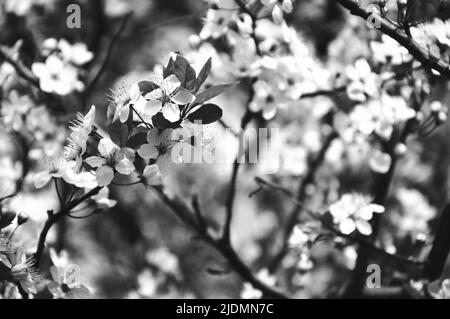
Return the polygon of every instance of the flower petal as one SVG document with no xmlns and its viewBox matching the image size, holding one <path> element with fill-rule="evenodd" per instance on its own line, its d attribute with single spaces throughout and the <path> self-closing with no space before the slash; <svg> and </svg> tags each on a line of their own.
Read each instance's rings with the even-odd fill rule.
<svg viewBox="0 0 450 319">
<path fill-rule="evenodd" d="M 362 234 L 367 236 L 371 234 L 372 233 L 372 229 L 370 224 L 368 221 L 364 220 L 362 220 L 358 219 L 357 221 L 356 219 L 356 227 L 358 231 Z"/>
<path fill-rule="evenodd" d="M 114 172 L 112 168 L 108 166 L 102 166 L 98 168 L 96 172 L 96 178 L 97 182 L 100 187 L 106 186 L 110 184 L 114 177 Z"/>
<path fill-rule="evenodd" d="M 183 105 L 188 104 L 194 102 L 195 98 L 195 96 L 187 90 L 183 88 L 182 88 L 172 97 L 172 101 L 173 101 L 178 104 Z"/>
<path fill-rule="evenodd" d="M 99 167 L 105 164 L 106 162 L 107 161 L 103 158 L 96 156 L 92 156 L 90 157 L 85 159 L 84 161 L 89 165 L 93 167 Z"/>
<path fill-rule="evenodd" d="M 134 171 L 135 167 L 133 163 L 129 160 L 125 158 L 117 163 L 116 162 L 115 168 L 120 174 L 127 175 Z"/>
<path fill-rule="evenodd" d="M 38 189 L 43 187 L 50 181 L 51 177 L 50 173 L 48 171 L 44 171 L 44 172 L 37 173 L 34 177 L 34 184 L 37 189 L 38 187 Z"/>
<path fill-rule="evenodd" d="M 140 146 L 140 147 L 137 151 L 137 152 L 141 158 L 148 160 L 149 159 L 155 159 L 158 157 L 159 153 L 156 147 L 150 144 L 144 144 Z"/>
<path fill-rule="evenodd" d="M 171 122 L 175 122 L 179 120 L 180 118 L 180 111 L 179 106 L 173 103 L 167 103 L 162 109 L 162 113 L 164 117 L 165 118 L 169 121 Z"/>
<path fill-rule="evenodd" d="M 355 222 L 351 219 L 347 218 L 349 219 L 345 219 L 339 224 L 339 228 L 342 233 L 346 235 L 347 235 L 353 232 L 356 228 Z"/>
</svg>

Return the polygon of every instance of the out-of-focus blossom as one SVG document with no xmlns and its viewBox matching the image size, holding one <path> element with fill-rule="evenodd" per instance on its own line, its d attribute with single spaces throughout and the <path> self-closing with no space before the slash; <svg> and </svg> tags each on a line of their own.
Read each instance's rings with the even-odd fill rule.
<svg viewBox="0 0 450 319">
<path fill-rule="evenodd" d="M 383 206 L 371 203 L 369 197 L 354 193 L 349 193 L 341 196 L 341 198 L 336 202 L 330 205 L 329 211 L 333 217 L 334 222 L 338 227 L 340 232 L 347 235 L 356 230 L 364 235 L 370 235 L 372 232 L 372 228 L 369 222 L 372 218 L 374 213 L 382 213 L 386 210 Z"/>
<path fill-rule="evenodd" d="M 32 64 L 32 71 L 39 79 L 40 87 L 44 92 L 53 93 L 64 96 L 74 91 L 79 91 L 83 89 L 84 85 L 78 78 L 78 73 L 75 67 L 65 63 L 60 58 L 55 55 L 50 55 L 44 63 L 37 62 Z"/>
<path fill-rule="evenodd" d="M 437 280 L 433 282 L 428 285 L 428 291 L 433 298 L 438 299 L 450 299 L 450 279 L 446 278 L 448 279 L 441 280 Z"/>
<path fill-rule="evenodd" d="M 346 76 L 350 79 L 350 83 L 347 87 L 347 93 L 350 99 L 357 101 L 362 102 L 366 101 L 367 97 L 375 96 L 378 90 L 379 83 L 377 82 L 377 78 L 374 73 L 372 73 L 370 66 L 366 60 L 361 58 L 355 61 L 354 65 L 347 68 Z"/>
<path fill-rule="evenodd" d="M 377 149 L 375 149 L 371 154 L 369 161 L 369 165 L 371 169 L 375 172 L 382 174 L 386 174 L 389 170 L 391 166 L 392 162 L 392 159 L 390 155 L 381 151 Z"/>
<path fill-rule="evenodd" d="M 244 283 L 243 288 L 241 292 L 241 298 L 244 299 L 260 299 L 263 295 L 263 294 L 260 290 L 256 289 L 249 283 Z M 257 273 L 256 277 L 262 282 L 269 286 L 274 286 L 276 282 L 276 278 L 269 273 L 267 269 L 262 269 Z"/>
<path fill-rule="evenodd" d="M 19 96 L 19 93 L 15 90 L 9 94 L 9 99 L 4 102 L 1 108 L 1 118 L 5 128 L 10 129 L 14 131 L 20 131 L 24 127 L 25 123 L 25 117 L 27 113 L 33 105 L 29 97 L 26 95 Z"/>
<path fill-rule="evenodd" d="M 91 197 L 96 203 L 98 208 L 101 209 L 107 209 L 112 207 L 116 205 L 117 201 L 109 198 L 109 190 L 107 187 L 103 187 L 99 192 L 98 194 Z"/>
<path fill-rule="evenodd" d="M 291 13 L 293 9 L 293 0 L 285 0 L 281 1 L 275 0 L 261 0 L 261 3 L 271 11 L 273 21 L 278 24 L 281 24 L 283 21 L 283 12 L 287 13 Z"/>
<path fill-rule="evenodd" d="M 382 35 L 380 42 L 376 41 L 371 42 L 371 47 L 373 51 L 373 56 L 376 62 L 384 64 L 389 63 L 396 65 L 405 63 L 411 61 L 412 58 L 407 49 L 401 45 L 393 39 L 386 35 Z"/>
<path fill-rule="evenodd" d="M 180 272 L 178 258 L 165 247 L 160 247 L 157 249 L 148 251 L 146 254 L 146 258 L 147 262 L 151 264 L 156 266 L 165 273 L 177 276 Z"/>
<path fill-rule="evenodd" d="M 403 214 L 398 219 L 394 219 L 394 222 L 402 232 L 409 232 L 415 234 L 427 234 L 429 230 L 428 222 L 434 218 L 437 213 L 436 208 L 432 207 L 424 195 L 417 190 L 411 189 L 401 188 L 396 192 L 396 196 L 403 208 Z"/>
<path fill-rule="evenodd" d="M 48 169 L 38 173 L 34 177 L 34 184 L 37 189 L 41 188 L 48 184 L 49 181 L 53 178 L 64 178 L 66 175 L 66 171 L 72 169 L 75 165 L 75 161 L 67 161 L 60 156 L 57 156 L 46 159 Z"/>
</svg>

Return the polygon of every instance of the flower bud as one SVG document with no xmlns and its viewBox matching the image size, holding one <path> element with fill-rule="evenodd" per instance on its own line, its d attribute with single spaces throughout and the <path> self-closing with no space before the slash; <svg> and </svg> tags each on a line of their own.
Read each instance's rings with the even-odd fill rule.
<svg viewBox="0 0 450 319">
<path fill-rule="evenodd" d="M 407 150 L 408 150 L 406 145 L 403 143 L 398 143 L 395 147 L 395 154 L 398 156 L 404 156 L 406 154 Z"/>
<path fill-rule="evenodd" d="M 17 222 L 19 226 L 20 225 L 21 225 L 27 222 L 29 218 L 29 216 L 24 212 L 20 212 L 18 216 Z"/>
<path fill-rule="evenodd" d="M 28 266 L 24 264 L 15 264 L 11 269 L 11 275 L 15 280 L 20 281 L 26 280 L 28 276 Z"/>
</svg>

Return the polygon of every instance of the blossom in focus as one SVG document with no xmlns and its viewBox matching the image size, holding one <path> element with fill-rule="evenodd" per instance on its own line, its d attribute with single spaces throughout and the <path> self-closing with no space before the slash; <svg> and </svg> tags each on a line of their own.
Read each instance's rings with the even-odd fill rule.
<svg viewBox="0 0 450 319">
<path fill-rule="evenodd" d="M 18 282 L 25 291 L 29 294 L 36 294 L 37 292 L 36 286 L 40 282 L 42 278 L 38 271 L 34 265 L 34 259 L 27 258 L 24 253 L 18 252 L 15 258 L 15 263 L 10 267 L 11 276 L 14 280 Z"/>
<path fill-rule="evenodd" d="M 81 284 L 81 280 L 78 266 L 70 264 L 69 258 L 67 252 L 63 250 L 58 255 L 53 248 L 50 251 L 50 257 L 53 264 L 50 268 L 50 272 L 52 279 L 47 282 L 47 287 L 55 299 L 77 299 L 86 298 L 89 294 L 88 288 Z"/>
<path fill-rule="evenodd" d="M 174 130 L 170 129 L 160 130 L 156 128 L 152 128 L 147 134 L 147 139 L 148 143 L 141 145 L 137 152 L 139 156 L 146 160 L 151 160 L 152 163 L 157 165 L 162 173 L 165 174 L 169 173 L 172 161 L 171 153 L 172 149 L 179 140 L 174 138 Z M 151 173 L 153 175 L 155 171 L 155 168 L 148 168 L 147 173 Z"/>
<path fill-rule="evenodd" d="M 340 232 L 347 235 L 356 230 L 364 235 L 370 235 L 372 232 L 372 228 L 369 222 L 372 218 L 374 213 L 382 213 L 386 210 L 383 206 L 371 203 L 370 198 L 366 196 L 354 193 L 349 193 L 341 196 L 339 200 L 329 206 L 329 211 L 333 218 L 334 223 L 338 226 Z"/>
<path fill-rule="evenodd" d="M 177 122 L 180 118 L 180 109 L 178 105 L 183 105 L 191 103 L 195 100 L 195 96 L 186 89 L 181 87 L 181 83 L 176 76 L 172 74 L 164 78 L 163 75 L 162 67 L 159 66 L 155 68 L 152 79 L 159 87 L 145 95 L 145 99 L 149 101 L 152 106 L 161 107 L 164 118 L 171 122 Z"/>
<path fill-rule="evenodd" d="M 133 150 L 129 148 L 121 148 L 118 146 L 108 138 L 102 138 L 98 145 L 99 156 L 92 156 L 86 159 L 85 162 L 96 169 L 96 179 L 99 186 L 106 186 L 110 184 L 114 177 L 115 171 L 119 172 L 120 174 L 127 175 L 134 171 L 135 168 L 133 163 L 135 155 Z"/>
<path fill-rule="evenodd" d="M 87 114 L 84 116 L 81 114 L 77 114 L 77 117 L 70 128 L 72 132 L 70 136 L 67 141 L 67 145 L 65 146 L 64 157 L 67 161 L 75 160 L 76 164 L 76 169 L 81 167 L 82 160 L 82 156 L 86 150 L 88 138 L 90 133 L 92 132 L 95 119 L 95 106 L 93 105 Z"/>
</svg>

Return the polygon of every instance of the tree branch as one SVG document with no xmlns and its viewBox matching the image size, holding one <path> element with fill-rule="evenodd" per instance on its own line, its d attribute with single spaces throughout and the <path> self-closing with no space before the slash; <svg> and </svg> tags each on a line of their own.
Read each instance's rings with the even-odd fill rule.
<svg viewBox="0 0 450 319">
<path fill-rule="evenodd" d="M 376 13 L 367 11 L 352 0 L 336 0 L 340 5 L 346 9 L 352 14 L 360 17 L 366 20 L 370 17 L 376 17 L 379 24 L 379 30 L 393 39 L 408 50 L 411 55 L 420 62 L 421 62 L 424 67 L 437 71 L 448 79 L 450 79 L 450 65 L 441 60 L 433 55 L 417 43 L 404 32 L 396 28 Z"/>
<path fill-rule="evenodd" d="M 93 196 L 97 195 L 101 188 L 102 187 L 96 187 L 80 197 L 70 201 L 65 207 L 61 207 L 61 209 L 58 213 L 54 214 L 52 210 L 47 211 L 48 217 L 40 234 L 35 254 L 34 255 L 34 262 L 35 266 L 39 265 L 42 253 L 45 247 L 45 243 L 47 235 L 52 226 L 57 223 L 60 219 L 69 214 L 72 209 L 76 207 L 83 202 Z"/>
<path fill-rule="evenodd" d="M 257 289 L 261 290 L 265 296 L 272 298 L 287 298 L 287 296 L 275 290 L 259 280 L 252 274 L 251 270 L 247 267 L 236 253 L 230 244 L 222 239 L 216 239 L 212 237 L 206 228 L 202 228 L 195 220 L 195 214 L 188 206 L 184 204 L 182 200 L 175 196 L 167 194 L 162 186 L 153 186 L 152 188 L 160 198 L 174 213 L 183 223 L 201 236 L 204 241 L 220 252 L 222 256 L 226 259 L 237 273 L 246 281 L 252 284 Z"/>
</svg>

